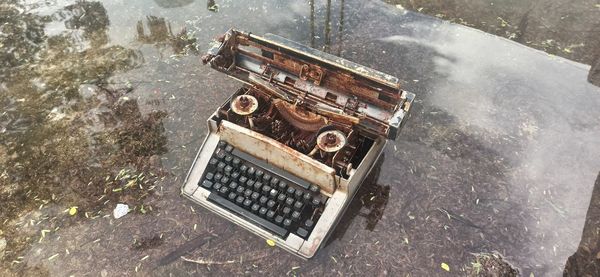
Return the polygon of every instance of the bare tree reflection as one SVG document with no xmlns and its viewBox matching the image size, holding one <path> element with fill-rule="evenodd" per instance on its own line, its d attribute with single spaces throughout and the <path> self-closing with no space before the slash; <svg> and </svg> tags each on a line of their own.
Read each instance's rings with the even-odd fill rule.
<svg viewBox="0 0 600 277">
<path fill-rule="evenodd" d="M 2 62 L 0 92 L 0 103 L 4 108 L 0 116 L 0 159 L 5 167 L 1 170 L 0 187 L 7 188 L 0 191 L 0 218 L 4 219 L 1 229 L 9 239 L 9 262 L 31 243 L 22 229 L 16 228 L 13 219 L 44 204 L 55 202 L 64 206 L 63 201 L 77 203 L 81 211 L 93 212 L 104 208 L 103 203 L 107 200 L 128 202 L 134 206 L 151 193 L 136 186 L 126 187 L 127 182 L 138 182 L 130 176 L 154 172 L 143 179 L 148 185 L 156 180 L 161 167 L 158 156 L 166 151 L 166 138 L 162 120 L 167 115 L 159 110 L 143 115 L 136 100 L 127 96 L 134 87 L 106 85 L 116 73 L 132 70 L 144 62 L 141 52 L 118 45 L 108 45 L 108 33 L 110 22 L 107 12 L 101 2 L 78 1 L 46 16 L 26 12 L 21 1 L 11 0 L 6 4 L 0 5 L 0 12 L 11 16 L 0 18 L 2 30 L 11 36 L 0 35 L 0 43 L 11 51 L 1 52 Z M 65 27 L 59 34 L 45 34 L 45 24 Z M 66 224 L 60 216 L 50 220 L 55 227 Z M 30 227 L 37 233 L 44 224 Z"/>
<path fill-rule="evenodd" d="M 137 33 L 136 36 L 138 41 L 145 44 L 154 44 L 160 51 L 161 57 L 163 54 L 163 50 L 170 45 L 170 50 L 174 53 L 179 54 L 188 51 L 192 52 L 194 54 L 198 54 L 196 47 L 196 38 L 188 36 L 187 30 L 183 27 L 177 34 L 173 34 L 171 24 L 163 18 L 154 16 L 146 16 L 146 24 L 141 20 L 137 22 L 136 29 Z"/>
</svg>

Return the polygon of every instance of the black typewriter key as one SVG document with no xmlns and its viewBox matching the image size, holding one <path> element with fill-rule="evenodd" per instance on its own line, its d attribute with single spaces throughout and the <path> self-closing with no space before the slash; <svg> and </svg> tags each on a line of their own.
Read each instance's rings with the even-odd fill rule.
<svg viewBox="0 0 600 277">
<path fill-rule="evenodd" d="M 253 194 L 251 193 L 255 193 L 249 188 L 248 188 L 244 191 L 244 195 L 245 197 L 249 197 Z"/>
<path fill-rule="evenodd" d="M 308 236 L 308 231 L 301 227 L 296 231 L 296 233 L 297 235 L 302 238 L 306 239 Z"/>
<path fill-rule="evenodd" d="M 251 189 L 255 188 L 254 187 L 255 181 L 253 180 L 249 180 L 246 182 L 246 186 Z"/>
<path fill-rule="evenodd" d="M 268 200 L 267 204 L 266 204 L 268 208 L 273 208 L 275 206 L 276 202 L 272 200 Z"/>
<path fill-rule="evenodd" d="M 234 201 L 237 196 L 234 192 L 230 192 L 228 196 L 229 200 Z"/>
<path fill-rule="evenodd" d="M 245 199 L 243 202 L 243 204 L 245 207 L 249 207 L 252 203 L 253 202 L 249 199 Z"/>
<path fill-rule="evenodd" d="M 287 187 L 287 183 L 283 181 L 281 181 L 278 186 L 280 190 L 285 191 Z"/>
<path fill-rule="evenodd" d="M 271 191 L 271 187 L 267 185 L 266 185 L 262 187 L 262 190 L 264 194 L 266 194 L 270 192 Z"/>
<path fill-rule="evenodd" d="M 298 221 L 300 218 L 300 212 L 296 211 L 294 211 L 293 213 L 292 211 L 291 219 L 294 221 Z"/>
<path fill-rule="evenodd" d="M 265 216 L 266 212 L 267 214 L 267 209 L 265 207 L 261 207 L 259 210 L 259 215 L 261 216 Z"/>
<path fill-rule="evenodd" d="M 209 162 L 209 165 L 214 166 L 218 164 L 216 163 L 220 162 L 215 158 L 211 158 Z"/>
<path fill-rule="evenodd" d="M 277 199 L 280 203 L 282 203 L 286 200 L 287 196 L 283 193 L 279 194 L 279 195 Z"/>
<path fill-rule="evenodd" d="M 229 165 L 227 165 L 226 167 L 225 165 L 224 172 L 225 174 L 230 175 L 233 169 L 233 167 Z"/>
<path fill-rule="evenodd" d="M 239 205 L 241 205 L 244 201 L 244 197 L 242 196 L 238 196 L 236 199 L 236 203 Z"/>
<path fill-rule="evenodd" d="M 279 184 L 279 179 L 275 177 L 274 176 L 271 180 L 271 185 L 276 186 L 277 186 L 278 182 Z"/>
<path fill-rule="evenodd" d="M 296 188 L 290 187 L 287 189 L 287 194 L 291 196 L 293 196 L 296 190 L 294 189 Z"/>
<path fill-rule="evenodd" d="M 282 211 L 282 212 L 286 217 L 289 213 L 290 215 L 291 209 L 288 207 L 284 207 Z"/>
<path fill-rule="evenodd" d="M 267 218 L 269 219 L 273 219 L 273 218 L 275 215 L 275 211 L 271 210 L 269 210 L 266 215 Z"/>
<path fill-rule="evenodd" d="M 259 208 L 260 210 L 260 205 L 255 203 L 255 204 L 252 205 L 251 210 L 251 211 L 255 213 L 258 212 Z"/>
<path fill-rule="evenodd" d="M 312 197 L 313 196 L 309 193 L 305 193 L 303 197 L 304 201 L 307 203 L 309 203 L 311 201 Z"/>
<path fill-rule="evenodd" d="M 232 147 L 234 146 L 228 145 L 225 147 L 225 151 L 228 152 L 232 152 L 234 148 Z"/>
<path fill-rule="evenodd" d="M 264 173 L 262 170 L 258 169 L 259 170 L 256 170 L 255 174 L 256 178 L 260 179 L 260 177 L 261 179 Z"/>
<path fill-rule="evenodd" d="M 249 168 L 245 165 L 241 165 L 240 168 L 241 175 L 242 174 L 246 174 L 246 170 Z"/>
<path fill-rule="evenodd" d="M 225 148 L 228 144 L 224 141 L 219 141 L 218 146 L 218 148 Z"/>
<path fill-rule="evenodd" d="M 283 217 L 279 215 L 277 216 L 276 216 L 274 221 L 276 222 L 274 223 L 281 224 L 283 221 Z"/>
<path fill-rule="evenodd" d="M 259 200 L 259 204 L 264 206 L 267 202 L 269 199 L 265 196 L 261 196 Z"/>
<path fill-rule="evenodd" d="M 224 176 L 220 179 L 220 181 L 223 185 L 227 185 L 228 184 L 230 180 L 229 178 L 230 177 Z"/>
<path fill-rule="evenodd" d="M 308 230 L 312 229 L 312 228 L 314 224 L 314 223 L 311 219 L 307 219 L 304 224 L 304 225 Z"/>
<path fill-rule="evenodd" d="M 260 195 L 258 192 L 253 192 L 251 196 L 251 198 L 253 201 L 257 201 L 259 199 Z"/>
<path fill-rule="evenodd" d="M 224 158 L 226 154 L 224 151 L 219 151 L 215 156 L 216 158 L 220 160 L 224 159 Z"/>
<path fill-rule="evenodd" d="M 238 186 L 236 190 L 238 194 L 243 194 L 245 190 L 246 189 L 242 186 Z"/>
<path fill-rule="evenodd" d="M 294 198 L 290 197 L 287 197 L 285 202 L 288 206 L 292 206 L 293 205 L 295 201 Z"/>
<path fill-rule="evenodd" d="M 316 207 L 320 205 L 321 203 L 320 199 L 318 198 L 314 198 L 311 203 L 312 203 L 312 205 Z"/>
<path fill-rule="evenodd" d="M 217 166 L 217 170 L 219 171 L 223 171 L 226 165 L 224 162 L 219 162 Z"/>
<path fill-rule="evenodd" d="M 222 186 L 222 184 L 217 182 L 217 183 L 214 184 L 213 187 L 214 190 L 219 190 Z"/>
<path fill-rule="evenodd" d="M 297 199 L 302 199 L 303 193 L 303 191 L 301 190 L 297 190 L 295 193 L 296 200 Z"/>
<path fill-rule="evenodd" d="M 233 190 L 236 190 L 234 189 L 238 188 L 238 183 L 234 182 L 232 182 L 229 184 L 229 188 Z"/>
<path fill-rule="evenodd" d="M 271 189 L 271 191 L 269 193 L 270 197 L 274 199 L 276 198 L 279 192 L 275 189 Z"/>
<path fill-rule="evenodd" d="M 271 179 L 271 175 L 267 173 L 264 173 L 263 177 L 263 181 L 266 183 L 269 183 Z"/>
<path fill-rule="evenodd" d="M 260 188 L 261 190 L 263 184 L 260 182 L 255 182 L 254 186 L 254 190 L 256 191 L 260 191 Z"/>
<path fill-rule="evenodd" d="M 247 177 L 243 176 L 241 176 L 240 178 L 239 176 L 239 181 L 241 184 L 245 184 L 247 180 Z"/>
<path fill-rule="evenodd" d="M 310 189 L 310 191 L 314 193 L 318 193 L 320 189 L 318 186 L 313 184 L 314 185 L 311 185 L 309 189 Z"/>
<path fill-rule="evenodd" d="M 249 176 L 249 177 L 253 177 L 254 174 L 256 169 L 255 168 L 251 166 L 251 167 L 248 168 L 247 173 Z"/>
<path fill-rule="evenodd" d="M 211 181 L 205 180 L 202 183 L 202 187 L 207 188 L 205 189 L 210 189 L 213 185 L 213 183 Z"/>
<path fill-rule="evenodd" d="M 224 186 L 222 186 L 219 191 L 222 195 L 226 195 L 229 191 L 228 187 Z"/>
<path fill-rule="evenodd" d="M 230 176 L 233 180 L 237 180 L 237 179 L 240 175 L 241 174 L 237 171 L 233 172 Z"/>
<path fill-rule="evenodd" d="M 205 177 L 206 180 L 212 180 L 212 179 L 214 175 L 214 174 L 210 172 L 206 174 Z"/>
<path fill-rule="evenodd" d="M 286 228 L 291 226 L 292 221 L 289 219 L 285 219 L 283 222 L 284 227 L 286 227 Z"/>
<path fill-rule="evenodd" d="M 239 167 L 239 166 L 241 162 L 242 161 L 238 158 L 236 157 L 234 158 L 233 158 L 232 162 L 232 166 L 236 167 L 235 168 Z"/>
<path fill-rule="evenodd" d="M 304 204 L 300 201 L 296 201 L 294 204 L 294 209 L 300 211 L 302 209 L 303 205 Z"/>
<path fill-rule="evenodd" d="M 233 156 L 229 155 L 226 155 L 224 159 L 224 162 L 227 164 L 231 164 L 232 160 L 233 160 Z"/>
<path fill-rule="evenodd" d="M 214 180 L 216 181 L 220 181 L 220 179 L 224 176 L 220 173 L 216 173 L 214 176 Z"/>
</svg>

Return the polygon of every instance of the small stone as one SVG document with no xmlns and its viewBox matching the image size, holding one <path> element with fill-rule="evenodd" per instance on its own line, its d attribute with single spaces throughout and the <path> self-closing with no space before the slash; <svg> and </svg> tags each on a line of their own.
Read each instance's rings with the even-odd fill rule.
<svg viewBox="0 0 600 277">
<path fill-rule="evenodd" d="M 127 204 L 123 204 L 119 203 L 117 205 L 113 211 L 113 217 L 117 219 L 122 217 L 128 214 L 129 210 L 129 208 Z"/>
<path fill-rule="evenodd" d="M 102 269 L 101 272 L 101 276 L 103 277 L 107 277 L 108 275 L 108 273 L 106 269 Z"/>
</svg>

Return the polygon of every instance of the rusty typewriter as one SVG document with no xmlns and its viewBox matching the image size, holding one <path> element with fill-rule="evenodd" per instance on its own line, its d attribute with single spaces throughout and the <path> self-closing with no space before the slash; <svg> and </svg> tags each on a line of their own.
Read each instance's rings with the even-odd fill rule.
<svg viewBox="0 0 600 277">
<path fill-rule="evenodd" d="M 311 258 L 328 238 L 382 151 L 388 139 L 395 139 L 407 118 L 415 94 L 401 90 L 397 78 L 274 35 L 259 36 L 232 29 L 213 42 L 212 46 L 202 61 L 244 84 L 207 120 L 209 133 L 199 151 L 182 188 L 182 194 L 200 205 L 290 252 L 305 258 Z"/>
</svg>

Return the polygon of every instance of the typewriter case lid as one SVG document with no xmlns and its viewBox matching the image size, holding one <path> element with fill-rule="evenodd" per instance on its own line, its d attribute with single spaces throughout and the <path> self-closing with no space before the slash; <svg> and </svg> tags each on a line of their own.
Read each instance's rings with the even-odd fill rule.
<svg viewBox="0 0 600 277">
<path fill-rule="evenodd" d="M 314 49 L 275 35 L 267 34 L 263 37 L 231 29 L 217 40 L 202 59 L 204 63 L 209 63 L 214 68 L 248 84 L 269 91 L 273 96 L 304 107 L 314 112 L 325 116 L 338 123 L 350 125 L 370 137 L 382 137 L 395 140 L 406 119 L 415 94 L 401 90 L 399 80 L 395 77 L 360 65 L 336 56 Z"/>
</svg>

